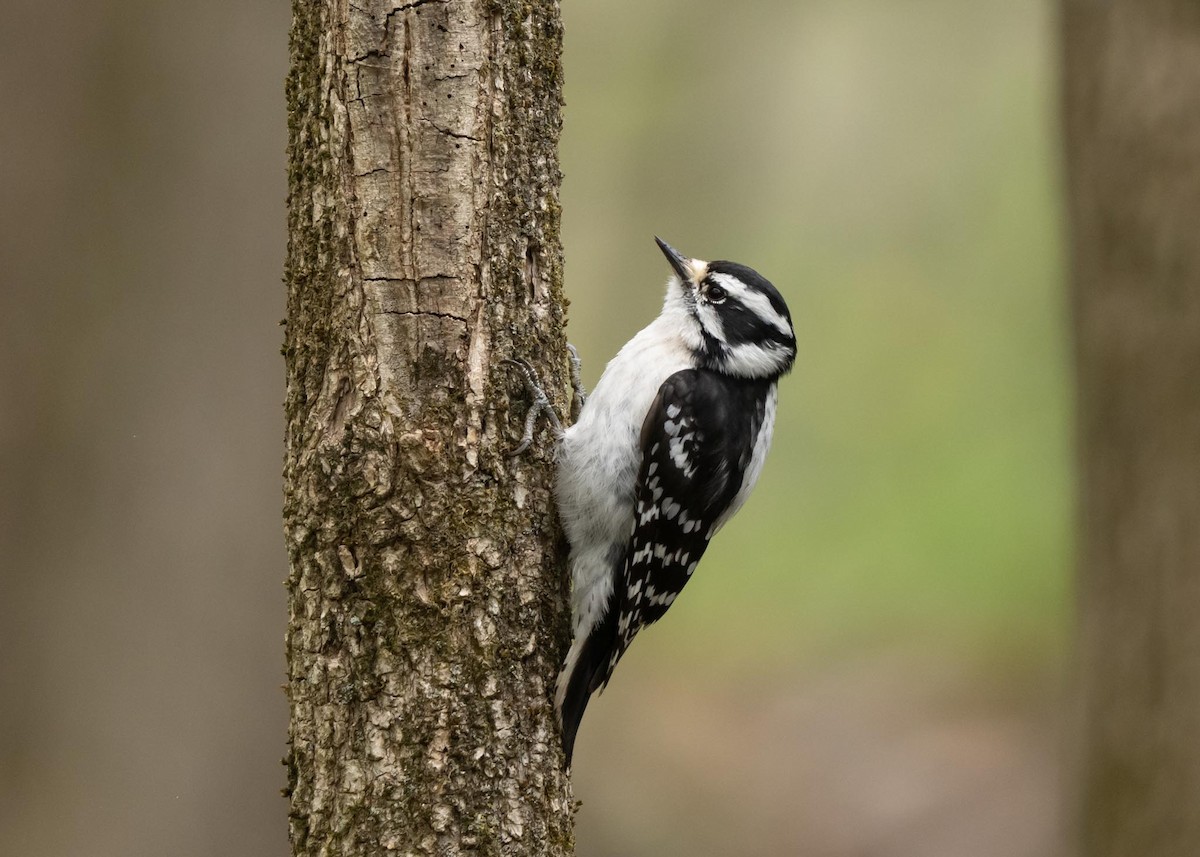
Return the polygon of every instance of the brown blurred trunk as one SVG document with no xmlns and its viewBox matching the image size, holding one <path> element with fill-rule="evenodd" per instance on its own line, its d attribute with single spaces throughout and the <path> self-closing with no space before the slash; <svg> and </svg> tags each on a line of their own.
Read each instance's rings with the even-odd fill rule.
<svg viewBox="0 0 1200 857">
<path fill-rule="evenodd" d="M 417 0 L 405 3 L 294 0 L 289 82 L 289 201 L 285 525 L 291 566 L 288 650 L 291 713 L 289 779 L 294 854 L 566 854 L 572 851 L 572 806 L 550 697 L 567 634 L 562 550 L 552 512 L 550 456 L 545 446 L 516 462 L 505 455 L 517 439 L 528 398 L 501 358 L 520 355 L 534 362 L 561 409 L 565 379 L 557 155 L 561 86 L 559 9 L 554 0 Z"/>
<path fill-rule="evenodd" d="M 1072 279 L 1080 396 L 1081 492 L 1080 637 L 1081 691 L 1079 810 L 1082 851 L 1088 857 L 1192 857 L 1200 853 L 1200 4 L 1194 0 L 1064 0 L 1065 113 L 1072 248 Z"/>
</svg>

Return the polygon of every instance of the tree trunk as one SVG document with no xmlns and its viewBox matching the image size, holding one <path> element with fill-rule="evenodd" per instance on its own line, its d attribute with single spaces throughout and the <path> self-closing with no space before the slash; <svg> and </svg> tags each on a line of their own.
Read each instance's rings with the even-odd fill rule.
<svg viewBox="0 0 1200 857">
<path fill-rule="evenodd" d="M 503 358 L 521 356 L 534 363 L 561 413 L 567 402 L 557 160 L 561 94 L 561 25 L 555 0 L 324 0 L 294 0 L 289 79 L 289 241 L 287 263 L 285 531 L 289 555 L 290 830 L 294 854 L 569 854 L 572 849 L 572 806 L 552 704 L 553 681 L 568 638 L 563 547 L 553 515 L 551 453 L 545 441 L 520 460 L 509 459 L 530 400 Z"/>
<path fill-rule="evenodd" d="M 1081 484 L 1080 637 L 1081 703 L 1079 820 L 1082 852 L 1090 857 L 1191 857 L 1200 853 L 1200 4 L 1192 0 L 1065 0 L 1063 7 L 1068 194 L 1072 233 L 1072 279 L 1080 405 Z"/>
</svg>

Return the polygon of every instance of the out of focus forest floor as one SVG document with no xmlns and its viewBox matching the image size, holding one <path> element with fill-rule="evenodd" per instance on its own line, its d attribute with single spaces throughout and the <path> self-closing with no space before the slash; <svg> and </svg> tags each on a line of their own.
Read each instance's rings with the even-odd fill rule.
<svg viewBox="0 0 1200 857">
<path fill-rule="evenodd" d="M 577 795 L 586 794 L 578 824 L 578 853 L 583 857 L 635 853 L 667 855 L 783 854 L 816 857 L 1048 857 L 1065 853 L 1060 809 L 1061 695 L 1056 670 L 1002 678 L 948 652 L 938 655 L 892 650 L 784 675 L 746 674 L 719 683 L 663 674 L 662 668 L 622 675 L 595 704 L 578 748 L 574 777 Z"/>
</svg>

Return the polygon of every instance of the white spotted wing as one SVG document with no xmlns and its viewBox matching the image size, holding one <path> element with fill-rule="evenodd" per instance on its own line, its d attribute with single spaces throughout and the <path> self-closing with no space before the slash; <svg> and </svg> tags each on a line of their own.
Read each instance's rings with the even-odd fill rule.
<svg viewBox="0 0 1200 857">
<path fill-rule="evenodd" d="M 759 437 L 774 391 L 774 382 L 750 383 L 703 370 L 691 369 L 675 373 L 663 383 L 642 427 L 641 446 L 644 452 L 637 481 L 633 527 L 622 570 L 615 582 L 620 597 L 609 674 L 640 629 L 662 617 L 693 574 L 714 532 L 756 477 L 761 463 L 751 460 L 766 453 Z"/>
</svg>

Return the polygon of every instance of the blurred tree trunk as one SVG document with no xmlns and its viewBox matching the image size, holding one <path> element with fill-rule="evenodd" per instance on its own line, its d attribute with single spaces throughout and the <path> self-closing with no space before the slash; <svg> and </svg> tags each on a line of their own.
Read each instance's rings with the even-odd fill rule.
<svg viewBox="0 0 1200 857">
<path fill-rule="evenodd" d="M 1072 275 L 1080 406 L 1082 513 L 1080 588 L 1081 707 L 1079 804 L 1082 852 L 1089 857 L 1192 857 L 1200 853 L 1200 4 L 1193 0 L 1065 0 L 1063 7 L 1068 194 L 1072 233 Z"/>
<path fill-rule="evenodd" d="M 518 439 L 528 398 L 501 358 L 521 355 L 536 365 L 561 411 L 566 397 L 557 158 L 561 95 L 561 27 L 556 0 L 418 0 L 407 2 L 294 0 L 289 83 L 289 195 L 285 527 L 290 558 L 289 691 L 291 710 L 289 777 L 291 842 L 295 854 L 566 854 L 572 851 L 572 806 L 550 699 L 567 632 L 562 549 L 552 511 L 550 454 L 544 445 L 516 462 L 505 455 Z"/>
</svg>

